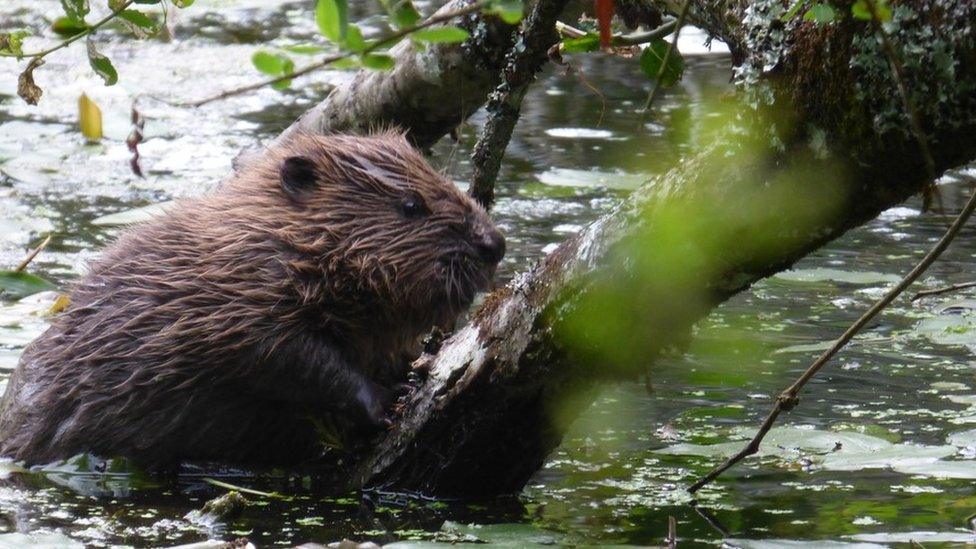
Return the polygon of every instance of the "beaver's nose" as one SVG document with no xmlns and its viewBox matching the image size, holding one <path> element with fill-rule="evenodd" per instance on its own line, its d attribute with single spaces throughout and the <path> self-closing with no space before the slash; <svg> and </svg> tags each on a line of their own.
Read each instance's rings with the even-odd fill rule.
<svg viewBox="0 0 976 549">
<path fill-rule="evenodd" d="M 487 263 L 494 264 L 498 263 L 503 258 L 505 251 L 505 240 L 502 234 L 496 229 L 492 227 L 482 232 L 477 236 L 477 240 L 475 246 L 481 259 Z"/>
</svg>

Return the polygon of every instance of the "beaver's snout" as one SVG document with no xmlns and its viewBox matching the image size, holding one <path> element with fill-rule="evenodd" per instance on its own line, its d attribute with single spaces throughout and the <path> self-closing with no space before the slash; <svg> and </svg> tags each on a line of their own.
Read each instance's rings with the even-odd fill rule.
<svg viewBox="0 0 976 549">
<path fill-rule="evenodd" d="M 489 225 L 480 227 L 475 231 L 474 240 L 474 245 L 481 260 L 491 265 L 497 264 L 504 256 L 506 245 L 504 237 L 497 229 Z"/>
</svg>

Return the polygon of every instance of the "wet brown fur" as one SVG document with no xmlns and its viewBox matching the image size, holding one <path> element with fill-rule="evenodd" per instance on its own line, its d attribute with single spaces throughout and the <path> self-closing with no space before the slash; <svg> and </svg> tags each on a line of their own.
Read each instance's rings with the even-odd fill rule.
<svg viewBox="0 0 976 549">
<path fill-rule="evenodd" d="M 87 452 L 105 456 L 127 456 L 153 469 L 185 460 L 214 460 L 255 464 L 286 464 L 314 458 L 321 452 L 312 418 L 337 411 L 375 424 L 377 400 L 386 405 L 387 388 L 403 378 L 404 357 L 432 326 L 450 324 L 487 285 L 499 257 L 478 256 L 478 244 L 499 236 L 483 210 L 436 171 L 395 132 L 368 137 L 299 135 L 268 151 L 262 159 L 208 196 L 181 202 L 162 217 L 127 231 L 70 291 L 72 305 L 25 352 L 0 405 L 0 454 L 35 464 Z M 307 158 L 317 181 L 310 187 L 282 185 L 284 164 L 295 158 Z M 409 216 L 403 209 L 407 199 L 427 206 L 424 216 Z"/>
</svg>

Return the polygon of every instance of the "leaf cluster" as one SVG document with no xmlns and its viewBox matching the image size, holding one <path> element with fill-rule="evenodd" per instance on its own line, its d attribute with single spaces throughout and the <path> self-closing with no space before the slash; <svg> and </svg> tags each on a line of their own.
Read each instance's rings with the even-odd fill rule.
<svg viewBox="0 0 976 549">
<path fill-rule="evenodd" d="M 290 54 L 305 55 L 315 55 L 323 53 L 333 48 L 346 55 L 330 64 L 335 68 L 365 68 L 375 70 L 389 70 L 395 66 L 394 59 L 385 51 L 379 51 L 393 45 L 399 41 L 386 37 L 368 40 L 359 26 L 349 21 L 348 0 L 318 0 L 314 14 L 316 25 L 325 43 L 297 44 L 284 47 L 277 51 L 258 50 L 252 57 L 252 63 L 257 70 L 276 79 L 270 85 L 279 90 L 289 87 L 292 79 L 287 77 L 295 73 L 295 63 Z M 454 25 L 442 25 L 413 29 L 420 23 L 421 15 L 410 0 L 380 0 L 390 26 L 396 33 L 402 33 L 421 49 L 430 44 L 461 43 L 471 37 L 469 31 Z M 521 0 L 493 0 L 482 3 L 486 12 L 495 14 L 510 23 L 519 22 L 524 8 Z"/>
<path fill-rule="evenodd" d="M 24 52 L 23 41 L 31 35 L 28 30 L 18 30 L 0 34 L 0 57 L 30 58 L 30 62 L 18 78 L 18 93 L 28 104 L 36 104 L 44 91 L 34 82 L 33 71 L 44 63 L 43 58 L 85 37 L 89 63 L 93 71 L 101 77 L 108 87 L 118 82 L 118 73 L 109 58 L 98 51 L 93 35 L 99 28 L 114 22 L 137 38 L 146 38 L 158 35 L 166 23 L 167 2 L 178 8 L 184 8 L 193 4 L 194 0 L 107 0 L 107 5 L 111 11 L 109 15 L 94 23 L 87 21 L 91 11 L 90 0 L 61 0 L 63 15 L 52 21 L 51 30 L 66 39 L 50 48 L 34 52 Z M 134 5 L 159 5 L 161 15 L 146 12 L 132 7 Z"/>
</svg>

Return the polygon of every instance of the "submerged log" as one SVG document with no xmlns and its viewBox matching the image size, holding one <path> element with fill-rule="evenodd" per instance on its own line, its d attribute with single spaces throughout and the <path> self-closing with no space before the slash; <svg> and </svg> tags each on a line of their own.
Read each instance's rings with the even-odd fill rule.
<svg viewBox="0 0 976 549">
<path fill-rule="evenodd" d="M 874 24 L 844 15 L 829 25 L 780 18 L 785 9 L 779 0 L 705 2 L 693 1 L 695 21 L 733 46 L 737 94 L 742 103 L 729 125 L 742 127 L 642 187 L 616 209 L 561 245 L 556 251 L 488 297 L 468 323 L 417 363 L 429 373 L 407 402 L 399 422 L 364 454 L 345 456 L 336 477 L 334 489 L 380 488 L 439 496 L 485 496 L 518 491 L 560 442 L 568 423 L 587 405 L 602 380 L 639 362 L 647 363 L 716 305 L 760 279 L 789 267 L 804 255 L 924 188 L 930 182 L 922 155 L 911 132 Z M 939 172 L 976 157 L 976 5 L 971 0 L 925 0 L 897 5 L 889 30 L 893 43 L 912 48 L 902 50 L 912 103 L 916 105 Z M 400 119 L 425 144 L 449 129 L 444 117 L 422 115 L 425 106 L 385 92 L 384 78 L 358 77 L 317 108 L 303 126 L 323 132 L 362 127 L 370 121 L 387 123 L 400 108 L 406 109 Z M 635 331 L 617 334 L 585 321 L 609 302 Z M 469 113 L 476 95 L 480 105 L 491 86 L 477 93 L 459 92 L 451 105 L 439 104 L 431 113 Z M 410 69 L 419 80 L 436 76 L 429 71 Z M 604 351 L 614 346 L 625 351 L 617 357 Z M 452 78 L 447 70 L 435 78 Z"/>
</svg>

